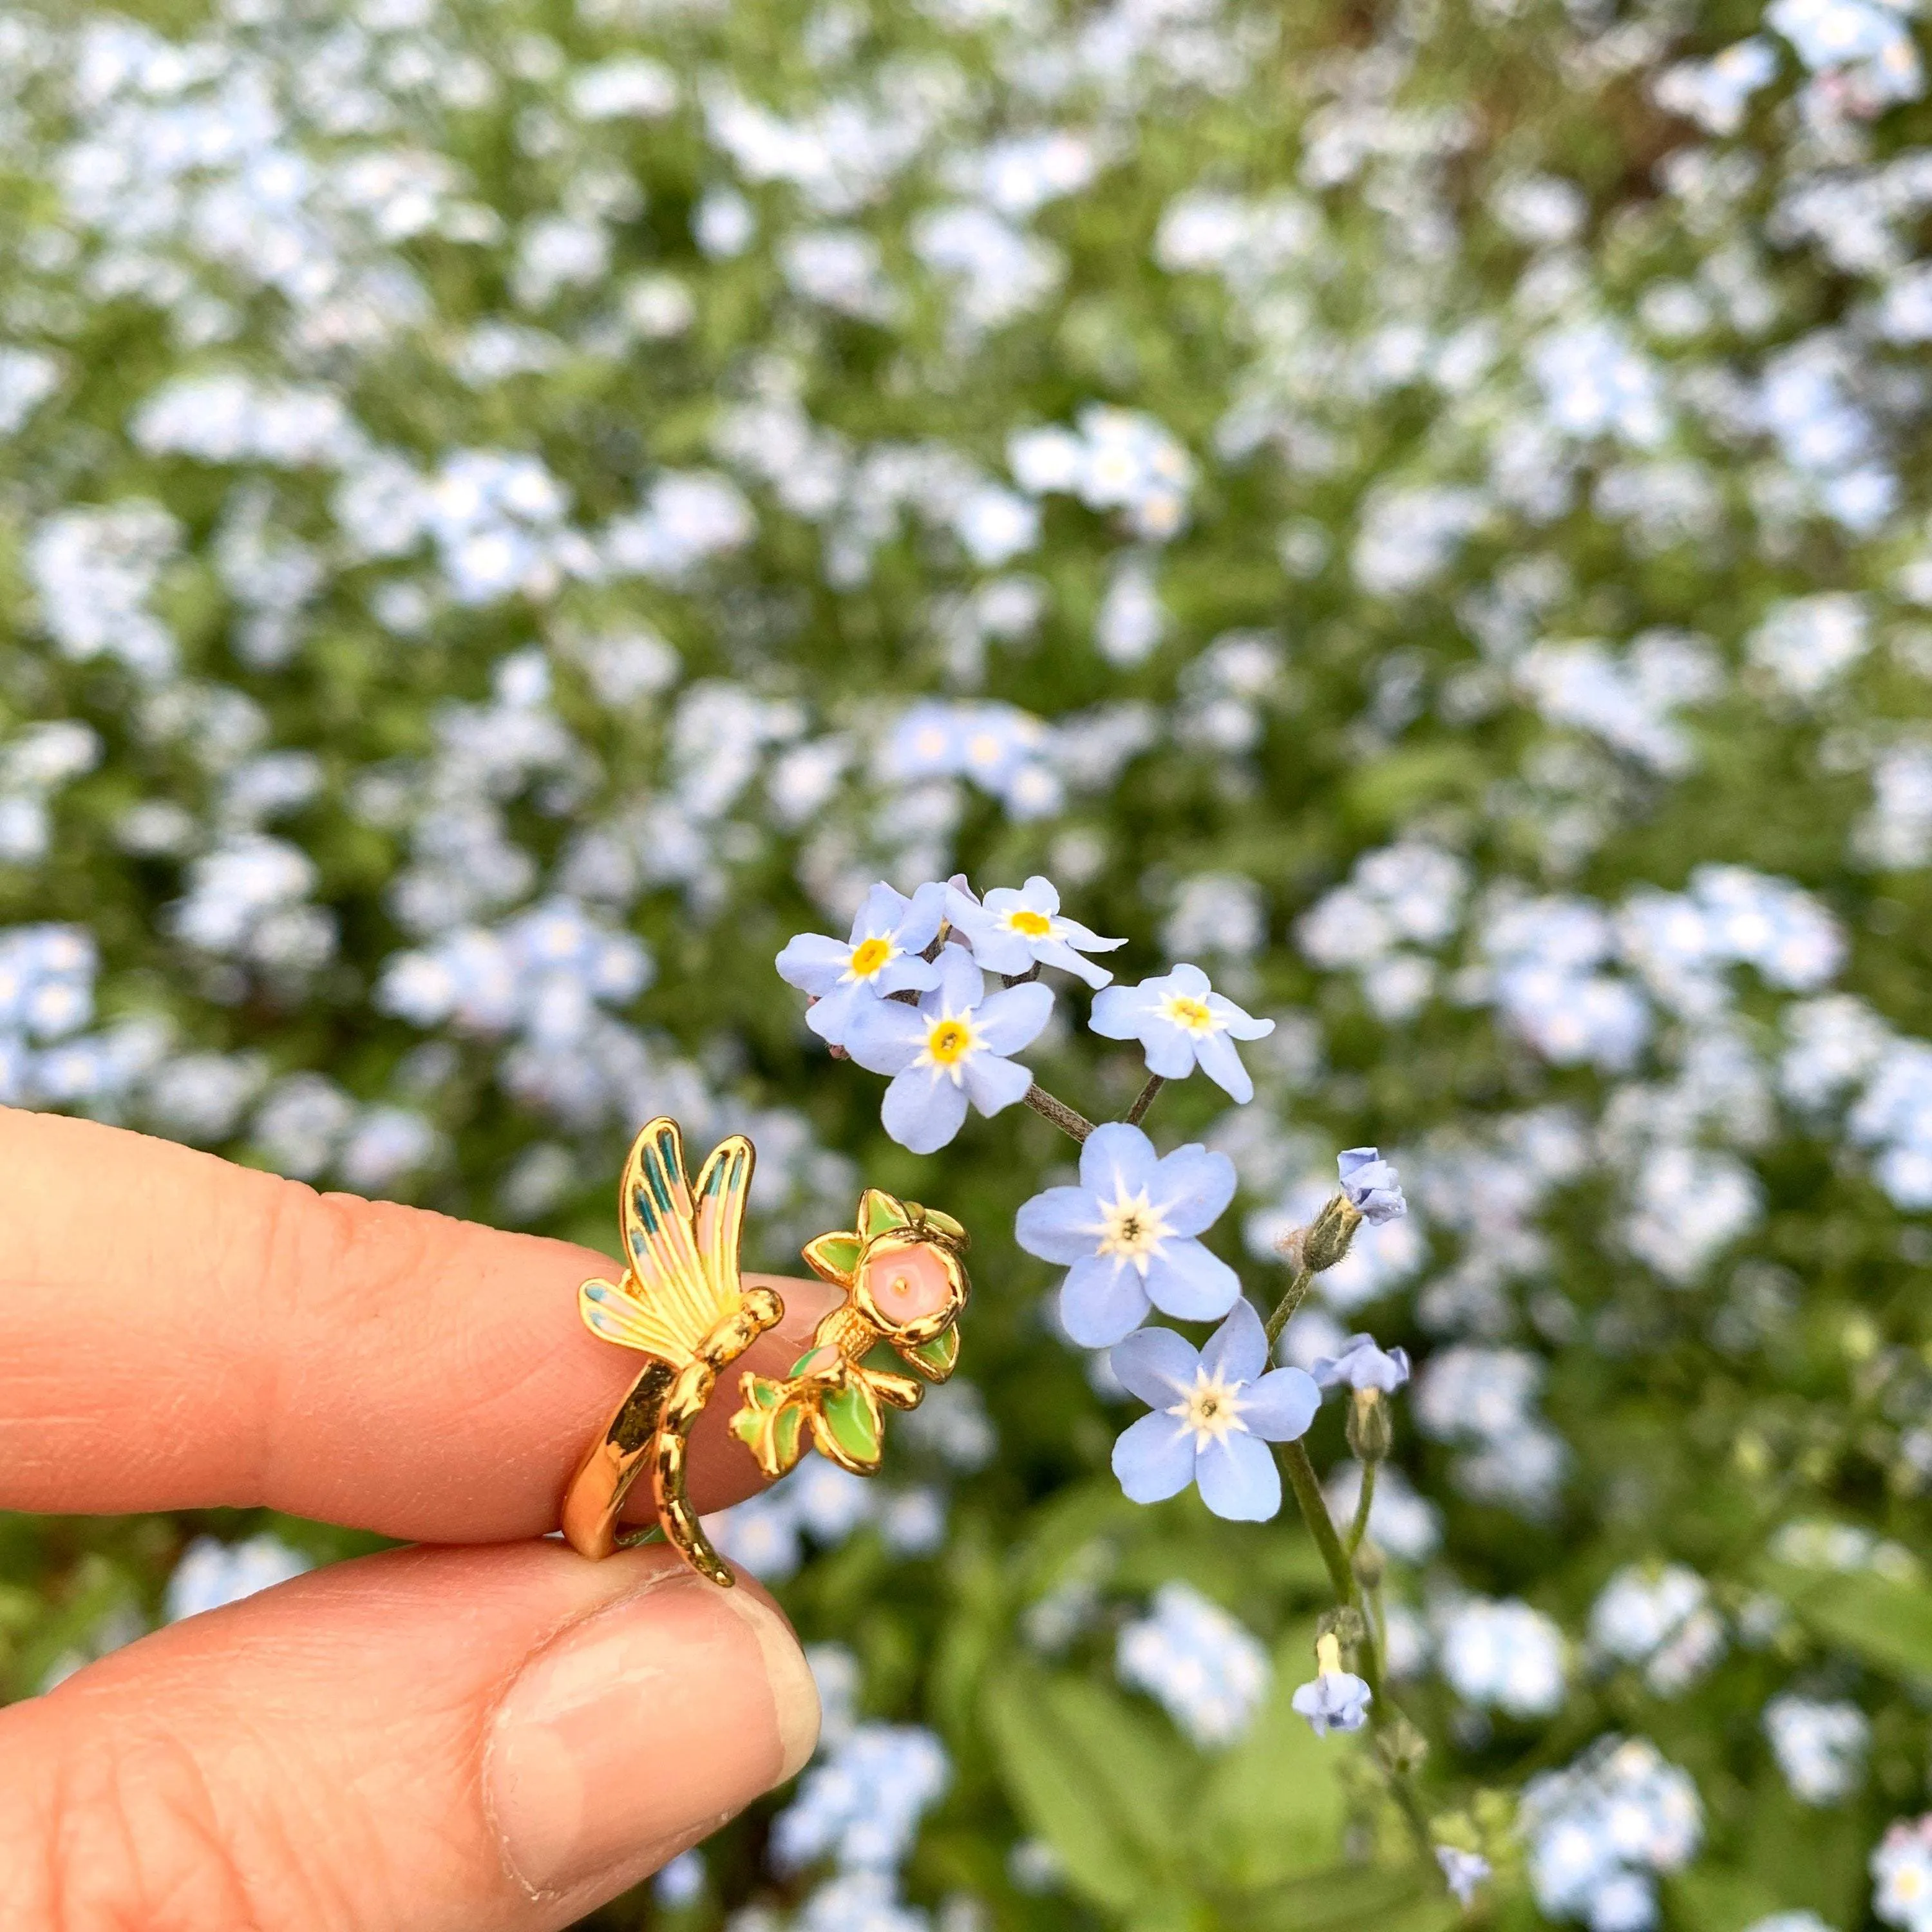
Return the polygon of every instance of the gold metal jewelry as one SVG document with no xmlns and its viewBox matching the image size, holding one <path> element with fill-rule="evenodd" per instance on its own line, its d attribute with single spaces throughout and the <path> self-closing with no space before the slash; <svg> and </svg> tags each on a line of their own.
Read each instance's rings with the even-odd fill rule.
<svg viewBox="0 0 1932 1932">
<path fill-rule="evenodd" d="M 745 1285 L 738 1269 L 745 1203 L 756 1155 L 749 1139 L 734 1135 L 713 1150 L 692 1186 L 676 1123 L 662 1116 L 641 1129 L 627 1156 L 620 1185 L 620 1216 L 628 1264 L 619 1283 L 592 1279 L 579 1288 L 580 1313 L 593 1335 L 644 1354 L 646 1363 L 575 1473 L 562 1504 L 562 1532 L 574 1548 L 595 1558 L 612 1552 L 628 1492 L 645 1472 L 664 1536 L 701 1574 L 728 1588 L 736 1579 L 709 1541 L 687 1496 L 686 1466 L 690 1432 L 724 1370 L 783 1317 L 783 1299 L 771 1286 Z M 819 1236 L 803 1252 L 814 1273 L 845 1290 L 845 1302 L 819 1322 L 812 1346 L 784 1378 L 741 1377 L 744 1405 L 730 1425 L 770 1478 L 794 1467 L 809 1442 L 842 1467 L 866 1474 L 877 1471 L 883 1449 L 883 1405 L 910 1409 L 957 1364 L 957 1320 L 970 1290 L 962 1260 L 966 1233 L 951 1217 L 871 1189 L 860 1199 L 858 1230 Z M 918 1380 L 866 1359 L 883 1348 L 913 1370 Z"/>
</svg>

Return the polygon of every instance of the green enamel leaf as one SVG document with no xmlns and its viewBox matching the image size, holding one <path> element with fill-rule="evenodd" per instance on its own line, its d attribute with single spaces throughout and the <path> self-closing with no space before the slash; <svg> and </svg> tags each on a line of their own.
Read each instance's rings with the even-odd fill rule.
<svg viewBox="0 0 1932 1932">
<path fill-rule="evenodd" d="M 956 1325 L 950 1327 L 932 1340 L 905 1352 L 905 1359 L 930 1371 L 936 1378 L 943 1378 L 951 1373 L 958 1358 L 960 1344 L 959 1331 Z"/>
<path fill-rule="evenodd" d="M 861 1219 L 863 1232 L 869 1238 L 908 1226 L 910 1220 L 902 1204 L 896 1198 L 878 1189 L 866 1190 L 861 1203 Z"/>
<path fill-rule="evenodd" d="M 841 1448 L 856 1460 L 872 1464 L 880 1460 L 882 1448 L 882 1421 L 878 1411 L 860 1388 L 854 1384 L 826 1398 L 823 1412 L 832 1436 Z"/>
<path fill-rule="evenodd" d="M 862 1245 L 860 1236 L 847 1232 L 824 1234 L 806 1245 L 802 1252 L 809 1266 L 825 1277 L 848 1282 L 856 1269 Z"/>
</svg>

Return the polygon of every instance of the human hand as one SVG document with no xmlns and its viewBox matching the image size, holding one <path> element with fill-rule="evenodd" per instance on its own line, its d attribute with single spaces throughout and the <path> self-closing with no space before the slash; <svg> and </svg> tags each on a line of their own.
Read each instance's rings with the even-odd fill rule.
<svg viewBox="0 0 1932 1932">
<path fill-rule="evenodd" d="M 754 1585 L 719 1589 L 659 1546 L 589 1563 L 546 1534 L 575 1463 L 637 1368 L 580 1328 L 574 1288 L 608 1260 L 569 1244 L 491 1231 L 414 1209 L 314 1191 L 167 1143 L 83 1121 L 0 1111 L 0 1509 L 76 1514 L 263 1505 L 430 1544 L 342 1564 L 153 1634 L 0 1716 L 0 1928 L 34 1932 L 220 1932 L 240 1927 L 358 1932 L 527 1932 L 564 1925 L 654 1870 L 802 1766 L 816 1739 L 819 1709 L 809 1671 L 789 1627 Z M 693 1436 L 690 1489 L 700 1509 L 719 1508 L 758 1487 L 757 1470 L 713 1406 Z M 746 1358 L 748 1366 L 783 1373 L 836 1293 L 804 1280 L 785 1282 L 786 1318 Z"/>
</svg>

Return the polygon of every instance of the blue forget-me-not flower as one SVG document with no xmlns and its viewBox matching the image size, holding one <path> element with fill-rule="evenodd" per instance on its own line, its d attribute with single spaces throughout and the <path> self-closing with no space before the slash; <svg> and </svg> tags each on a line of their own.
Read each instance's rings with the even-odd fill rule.
<svg viewBox="0 0 1932 1932">
<path fill-rule="evenodd" d="M 1059 892 L 1046 878 L 1035 874 L 1021 888 L 994 887 L 981 902 L 956 884 L 946 888 L 946 916 L 968 944 L 981 966 L 1007 976 L 1024 975 L 1037 964 L 1052 965 L 1072 973 L 1096 988 L 1107 986 L 1113 975 L 1081 956 L 1083 952 L 1113 950 L 1125 944 L 1124 940 L 1105 938 L 1060 913 Z"/>
<path fill-rule="evenodd" d="M 1208 1509 L 1228 1520 L 1260 1521 L 1274 1517 L 1281 1505 L 1280 1479 L 1266 1443 L 1296 1439 L 1306 1431 L 1319 1406 L 1320 1395 L 1311 1377 L 1298 1368 L 1268 1370 L 1268 1346 L 1260 1318 L 1250 1303 L 1238 1299 L 1228 1316 L 1199 1352 L 1172 1330 L 1148 1328 L 1131 1335 L 1112 1350 L 1111 1364 L 1120 1383 L 1154 1411 L 1130 1426 L 1115 1442 L 1112 1464 L 1128 1497 L 1142 1504 L 1164 1500 L 1196 1483 Z"/>
<path fill-rule="evenodd" d="M 1382 1158 L 1377 1148 L 1366 1147 L 1344 1150 L 1337 1159 L 1342 1190 L 1349 1202 L 1371 1225 L 1381 1225 L 1406 1214 L 1406 1204 L 1396 1168 Z"/>
<path fill-rule="evenodd" d="M 880 1116 L 888 1134 L 915 1153 L 929 1154 L 951 1142 L 964 1120 L 968 1100 L 988 1116 L 1022 1099 L 1033 1082 L 1029 1071 L 1006 1056 L 1030 1044 L 1046 1024 L 1052 1008 L 1052 993 L 1037 981 L 987 994 L 983 973 L 963 949 L 948 946 L 938 963 L 938 980 L 915 1007 L 892 1000 L 873 1000 L 851 1017 L 843 1043 L 853 1059 L 871 1071 L 892 1076 Z"/>
<path fill-rule="evenodd" d="M 1411 1366 L 1406 1351 L 1399 1346 L 1384 1352 L 1368 1334 L 1358 1334 L 1348 1337 L 1336 1354 L 1318 1358 L 1310 1364 L 1310 1372 L 1317 1384 L 1324 1389 L 1342 1384 L 1357 1390 L 1374 1389 L 1388 1394 L 1403 1386 L 1410 1378 Z"/>
<path fill-rule="evenodd" d="M 776 970 L 782 979 L 814 998 L 806 1018 L 809 1028 L 832 1045 L 844 1047 L 856 1015 L 884 996 L 898 991 L 927 991 L 939 984 L 939 966 L 921 956 L 938 933 L 945 910 L 946 887 L 935 883 L 921 885 L 909 899 L 882 882 L 872 886 L 860 909 L 846 943 L 824 934 L 808 934 L 794 937 L 777 957 Z"/>
<path fill-rule="evenodd" d="M 1237 1174 L 1228 1156 L 1192 1144 L 1160 1157 L 1147 1135 L 1137 1127 L 1118 1121 L 1096 1127 L 1082 1148 L 1079 1185 L 1050 1189 L 1024 1203 L 1017 1216 L 1015 1238 L 1028 1252 L 1070 1267 L 1060 1294 L 1060 1320 L 1070 1337 L 1084 1348 L 1108 1346 L 1138 1328 L 1154 1306 L 1184 1320 L 1214 1320 L 1227 1312 L 1240 1293 L 1237 1275 L 1196 1238 L 1218 1218 L 1233 1197 Z"/>
<path fill-rule="evenodd" d="M 1166 975 L 1144 980 L 1132 987 L 1109 987 L 1096 996 L 1090 1023 L 1093 1030 L 1108 1038 L 1140 1041 L 1150 1072 L 1168 1079 L 1186 1077 L 1197 1065 L 1239 1102 L 1252 1099 L 1253 1084 L 1234 1048 L 1233 1040 L 1261 1039 L 1274 1032 L 1274 1021 L 1255 1018 L 1213 988 L 1206 974 L 1192 964 L 1180 964 Z"/>
<path fill-rule="evenodd" d="M 1372 1694 L 1368 1684 L 1361 1678 L 1342 1669 L 1339 1640 L 1333 1633 L 1323 1634 L 1316 1646 L 1316 1678 L 1298 1687 L 1292 1696 L 1292 1708 L 1306 1719 L 1318 1737 L 1333 1732 L 1350 1732 L 1360 1730 L 1366 1722 Z"/>
</svg>

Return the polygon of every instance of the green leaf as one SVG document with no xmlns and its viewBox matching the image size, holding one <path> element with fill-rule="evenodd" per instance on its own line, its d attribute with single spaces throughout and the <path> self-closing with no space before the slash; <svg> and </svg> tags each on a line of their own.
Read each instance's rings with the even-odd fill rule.
<svg viewBox="0 0 1932 1932">
<path fill-rule="evenodd" d="M 1898 1678 L 1932 1680 L 1932 1589 L 1862 1572 L 1814 1571 L 1768 1562 L 1760 1569 L 1761 1580 L 1822 1641 L 1849 1651 L 1874 1667 Z"/>
<path fill-rule="evenodd" d="M 1231 1932 L 1446 1932 L 1460 1922 L 1460 1910 L 1442 1890 L 1434 1874 L 1414 1863 L 1400 1866 L 1336 1865 L 1310 1876 L 1279 1886 L 1225 1910 L 1222 1916 Z"/>
<path fill-rule="evenodd" d="M 1023 1666 L 988 1684 L 982 1712 L 1009 1795 L 1030 1830 L 1053 1846 L 1072 1885 L 1100 1906 L 1122 1914 L 1144 1912 L 1160 1896 L 1172 1894 L 1179 1852 L 1179 1815 L 1188 1766 L 1173 1741 L 1112 1693 L 1082 1678 L 1049 1678 Z"/>
<path fill-rule="evenodd" d="M 1226 1882 L 1241 1891 L 1257 1891 L 1334 1864 L 1339 1858 L 1347 1802 L 1337 1768 L 1355 1747 L 1340 1738 L 1319 1739 L 1291 1706 L 1294 1688 L 1312 1670 L 1312 1623 L 1295 1628 L 1276 1647 L 1272 1693 L 1246 1736 L 1219 1759 L 1209 1777 L 1196 1811 L 1195 1836 Z"/>
</svg>

